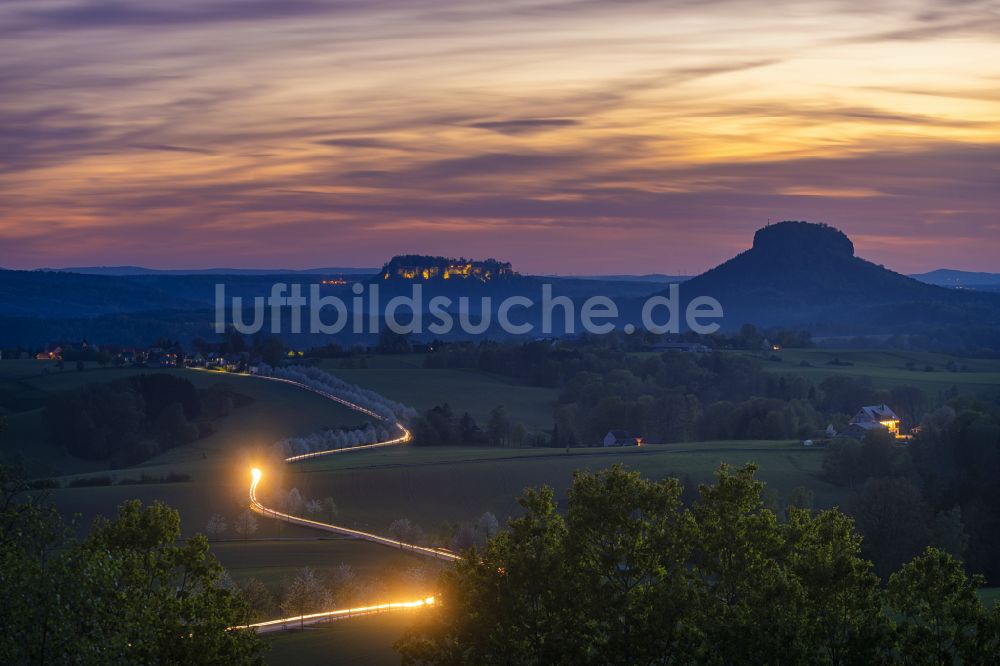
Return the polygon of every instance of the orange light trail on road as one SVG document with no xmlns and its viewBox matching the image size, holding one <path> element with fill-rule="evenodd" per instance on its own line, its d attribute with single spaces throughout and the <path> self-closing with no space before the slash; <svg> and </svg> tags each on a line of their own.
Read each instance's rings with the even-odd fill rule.
<svg viewBox="0 0 1000 666">
<path fill-rule="evenodd" d="M 250 509 L 260 515 L 302 526 L 352 537 L 445 561 L 456 561 L 460 555 L 446 549 L 426 547 L 342 526 L 333 525 L 291 515 L 264 506 L 257 497 L 257 489 L 264 475 L 260 468 L 255 467 L 250 470 L 251 480 L 249 489 Z M 346 453 L 405 444 L 412 440 L 412 432 L 401 424 L 371 410 L 329 393 L 292 380 L 280 378 L 257 376 L 259 378 L 286 383 L 308 390 L 386 423 L 397 429 L 401 434 L 395 438 L 371 444 L 308 453 L 285 458 L 285 462 L 289 464 L 308 459 L 331 454 Z M 434 605 L 436 597 L 430 596 L 417 601 L 395 602 L 355 608 L 335 610 L 256 623 L 233 628 L 253 628 L 264 631 L 284 629 L 290 625 L 344 618 L 402 609 L 413 609 Z"/>
<path fill-rule="evenodd" d="M 288 625 L 308 623 L 312 624 L 328 620 L 343 619 L 397 610 L 416 609 L 434 605 L 435 597 L 431 596 L 419 600 L 400 602 L 394 602 L 314 613 L 298 616 L 293 616 L 233 627 L 228 629 L 245 629 L 252 628 L 265 631 L 277 628 L 284 629 Z"/>
<path fill-rule="evenodd" d="M 426 547 L 342 526 L 334 525 L 295 516 L 268 508 L 261 503 L 257 497 L 256 492 L 262 476 L 259 470 L 255 468 L 252 472 L 252 479 L 250 487 L 250 509 L 258 514 L 294 524 L 352 537 L 438 559 L 446 561 L 456 561 L 460 555 L 445 549 Z M 351 449 L 340 449 L 339 451 L 355 450 L 353 446 Z"/>
</svg>

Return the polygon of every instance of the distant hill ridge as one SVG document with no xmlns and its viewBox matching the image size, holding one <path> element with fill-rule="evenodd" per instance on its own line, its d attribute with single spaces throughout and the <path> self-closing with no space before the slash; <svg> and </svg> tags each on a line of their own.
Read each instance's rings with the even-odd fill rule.
<svg viewBox="0 0 1000 666">
<path fill-rule="evenodd" d="M 926 283 L 950 287 L 968 287 L 972 288 L 986 286 L 995 286 L 1000 285 L 1000 273 L 976 272 L 948 269 L 939 269 L 919 274 L 913 274 L 909 276 Z"/>
<path fill-rule="evenodd" d="M 91 266 L 87 267 L 43 268 L 37 270 L 41 272 L 72 273 L 90 275 L 126 276 L 157 275 L 280 275 L 291 274 L 314 275 L 372 275 L 378 272 L 378 268 L 334 267 L 313 268 L 305 269 L 288 269 L 276 268 L 272 269 L 234 268 L 174 269 L 154 269 L 137 266 Z"/>
</svg>

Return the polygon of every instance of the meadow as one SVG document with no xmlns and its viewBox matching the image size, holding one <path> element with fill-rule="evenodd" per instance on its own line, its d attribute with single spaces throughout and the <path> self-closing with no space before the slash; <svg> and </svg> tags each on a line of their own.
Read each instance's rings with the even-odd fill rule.
<svg viewBox="0 0 1000 666">
<path fill-rule="evenodd" d="M 416 611 L 404 611 L 321 624 L 298 631 L 268 635 L 265 639 L 270 648 L 264 659 L 274 666 L 292 664 L 303 666 L 313 664 L 331 666 L 353 666 L 357 664 L 366 664 L 372 666 L 398 666 L 401 657 L 392 650 L 392 645 L 413 621 Z"/>
<path fill-rule="evenodd" d="M 525 487 L 551 486 L 562 499 L 575 470 L 596 470 L 620 463 L 654 480 L 666 477 L 689 478 L 694 484 L 710 482 L 721 461 L 737 467 L 751 461 L 759 465 L 761 478 L 782 498 L 799 486 L 812 489 L 818 506 L 831 506 L 845 501 L 845 491 L 820 479 L 822 450 L 791 442 L 742 441 L 660 445 L 624 448 L 524 449 L 503 449 L 460 447 L 408 447 L 361 452 L 347 456 L 332 456 L 294 465 L 287 471 L 285 483 L 307 494 L 330 493 L 341 507 L 347 522 L 360 529 L 383 529 L 396 518 L 408 518 L 433 533 L 444 524 L 472 521 L 488 510 L 502 520 L 517 512 L 516 498 Z"/>
<path fill-rule="evenodd" d="M 818 383 L 827 377 L 836 376 L 869 377 L 876 388 L 889 389 L 899 385 L 912 386 L 922 389 L 929 399 L 936 401 L 953 388 L 961 392 L 979 393 L 1000 388 L 1000 360 L 962 358 L 926 352 L 819 349 L 784 349 L 763 354 L 754 353 L 766 370 L 773 373 L 798 375 Z M 834 365 L 835 362 L 846 363 L 851 365 Z M 771 356 L 781 361 L 770 360 Z"/>
<path fill-rule="evenodd" d="M 341 369 L 335 361 L 324 363 L 322 367 L 347 381 L 375 391 L 387 397 L 423 411 L 440 404 L 448 403 L 457 415 L 468 411 L 481 427 L 485 427 L 491 411 L 497 406 L 504 405 L 515 422 L 520 421 L 530 430 L 551 429 L 557 394 L 555 389 L 525 386 L 511 379 L 468 369 L 432 369 L 400 364 L 395 367 L 384 367 L 394 359 L 375 356 L 369 363 L 370 367 Z"/>
</svg>

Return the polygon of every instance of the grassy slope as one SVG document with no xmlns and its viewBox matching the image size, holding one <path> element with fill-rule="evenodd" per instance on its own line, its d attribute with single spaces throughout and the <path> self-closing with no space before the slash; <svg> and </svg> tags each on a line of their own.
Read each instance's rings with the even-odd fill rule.
<svg viewBox="0 0 1000 666">
<path fill-rule="evenodd" d="M 531 430 L 551 428 L 557 392 L 553 389 L 523 386 L 509 379 L 486 374 L 474 370 L 456 369 L 425 369 L 417 367 L 371 367 L 367 369 L 339 369 L 336 362 L 326 362 L 323 367 L 348 381 L 373 390 L 422 411 L 441 403 L 448 402 L 456 413 L 469 412 L 481 426 L 485 427 L 491 410 L 501 404 L 505 405 L 512 418 L 522 422 Z"/>
<path fill-rule="evenodd" d="M 170 450 L 135 468 L 141 471 L 158 471 L 164 468 L 198 475 L 203 457 L 212 457 L 247 446 L 265 446 L 283 437 L 307 434 L 322 428 L 364 422 L 363 416 L 313 394 L 285 385 L 237 375 L 202 371 L 129 368 L 90 368 L 85 371 L 67 370 L 45 374 L 21 375 L 20 380 L 23 385 L 46 393 L 74 388 L 90 383 L 105 382 L 142 373 L 172 373 L 191 381 L 200 389 L 220 383 L 229 384 L 237 391 L 253 398 L 253 403 L 233 411 L 229 417 L 216 421 L 217 432 L 188 446 Z M 41 464 L 64 473 L 91 472 L 101 468 L 103 464 L 73 459 L 52 446 L 39 409 L 9 416 L 10 430 L 4 438 L 4 452 L 20 451 L 29 463 Z M 0 367 L 12 376 L 12 371 L 6 368 L 7 362 L 0 362 Z M 127 471 L 119 476 L 138 476 Z M 31 361 L 35 366 L 48 364 L 43 362 Z"/>
<path fill-rule="evenodd" d="M 232 519 L 245 505 L 248 466 L 257 451 L 286 436 L 309 433 L 324 427 L 364 421 L 362 416 L 316 395 L 290 386 L 237 375 L 174 370 L 202 388 L 222 381 L 254 399 L 253 403 L 235 410 L 226 418 L 215 422 L 218 431 L 205 439 L 166 452 L 138 466 L 116 471 L 101 471 L 102 464 L 76 460 L 60 453 L 48 441 L 40 413 L 20 414 L 11 419 L 11 429 L 4 437 L 4 452 L 21 451 L 28 461 L 47 461 L 52 467 L 73 473 L 64 479 L 82 476 L 110 476 L 115 479 L 136 478 L 142 474 L 157 475 L 175 472 L 191 475 L 192 481 L 187 483 L 130 485 L 57 489 L 51 492 L 54 501 L 67 515 L 80 514 L 82 525 L 89 525 L 96 515 L 111 515 L 119 504 L 128 499 L 139 499 L 146 503 L 159 500 L 180 510 L 185 535 L 202 530 L 211 515 L 218 512 Z M 54 390 L 141 373 L 142 369 L 110 369 L 35 376 L 25 381 L 42 390 Z M 262 521 L 262 536 L 278 536 L 273 526 Z"/>
</svg>

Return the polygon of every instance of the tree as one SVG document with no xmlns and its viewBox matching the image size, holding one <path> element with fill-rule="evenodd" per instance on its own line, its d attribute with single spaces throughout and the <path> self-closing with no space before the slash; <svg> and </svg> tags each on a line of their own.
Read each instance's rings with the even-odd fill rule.
<svg viewBox="0 0 1000 666">
<path fill-rule="evenodd" d="M 193 441 L 198 438 L 198 428 L 195 424 L 188 422 L 183 407 L 180 403 L 172 403 L 161 411 L 154 424 L 154 432 L 157 440 L 164 451 Z"/>
<path fill-rule="evenodd" d="M 256 533 L 258 526 L 258 522 L 254 514 L 248 508 L 240 513 L 235 522 L 234 529 L 244 540 Z"/>
<path fill-rule="evenodd" d="M 301 513 L 305 504 L 305 499 L 301 493 L 297 488 L 293 488 L 286 492 L 282 492 L 279 496 L 278 505 L 281 510 L 292 515 L 297 515 Z"/>
<path fill-rule="evenodd" d="M 333 522 L 338 514 L 338 508 L 335 500 L 331 497 L 327 497 L 322 500 L 322 506 L 325 516 L 329 521 Z"/>
<path fill-rule="evenodd" d="M 385 326 L 380 332 L 376 350 L 380 353 L 393 354 L 408 353 L 412 350 L 412 346 L 407 336 L 403 334 L 397 333 Z"/>
<path fill-rule="evenodd" d="M 808 651 L 803 611 L 805 604 L 802 583 L 785 565 L 786 544 L 775 513 L 765 507 L 762 498 L 763 484 L 754 477 L 756 468 L 750 465 L 734 471 L 724 464 L 717 473 L 716 484 L 700 486 L 701 498 L 692 509 L 700 533 L 693 560 L 699 576 L 703 579 L 705 601 L 699 604 L 698 616 L 705 625 L 705 639 L 709 645 L 719 645 L 719 658 L 725 663 L 741 662 L 766 663 L 773 661 L 780 655 L 789 662 L 805 661 L 804 653 Z"/>
<path fill-rule="evenodd" d="M 487 431 L 490 443 L 495 446 L 507 446 L 510 438 L 511 426 L 510 419 L 505 406 L 499 405 L 491 411 L 487 426 Z"/>
<path fill-rule="evenodd" d="M 853 488 L 865 478 L 865 471 L 862 464 L 862 445 L 859 441 L 849 438 L 838 438 L 829 443 L 824 453 L 822 464 L 824 475 L 829 481 L 837 485 L 846 486 Z"/>
<path fill-rule="evenodd" d="M 330 582 L 330 589 L 334 598 L 339 605 L 353 605 L 359 601 L 362 593 L 361 585 L 357 575 L 353 568 L 349 564 L 341 563 L 335 567 L 329 578 Z"/>
<path fill-rule="evenodd" d="M 983 649 L 996 647 L 999 637 L 976 592 L 985 582 L 980 576 L 967 577 L 959 562 L 945 552 L 929 547 L 923 554 L 905 565 L 889 578 L 888 597 L 891 606 L 901 618 L 897 627 L 900 648 L 907 657 L 907 663 L 920 665 L 981 664 L 994 662 L 997 653 Z"/>
<path fill-rule="evenodd" d="M 901 418 L 904 426 L 911 428 L 920 423 L 927 406 L 927 397 L 923 390 L 912 386 L 898 386 L 891 389 L 890 394 L 890 403 Z"/>
<path fill-rule="evenodd" d="M 243 599 L 221 585 L 222 568 L 209 553 L 207 540 L 199 535 L 180 544 L 178 512 L 157 503 L 144 508 L 137 502 L 122 503 L 114 520 L 99 519 L 83 542 L 75 539 L 52 507 L 29 496 L 10 502 L 24 486 L 10 470 L 0 469 L 3 493 L 0 503 L 0 627 L 0 663 L 209 663 L 230 664 L 261 663 L 262 643 L 253 632 L 228 630 L 250 620 Z"/>
<path fill-rule="evenodd" d="M 653 661 L 684 661 L 691 658 L 691 640 L 694 629 L 686 615 L 697 596 L 689 569 L 684 565 L 691 556 L 697 527 L 693 515 L 683 510 L 680 500 L 682 486 L 676 478 L 653 483 L 618 465 L 599 473 L 575 472 L 569 495 L 566 544 L 567 564 L 577 575 L 568 575 L 571 598 L 578 600 L 577 611 L 594 633 L 592 638 L 575 637 L 571 650 L 582 655 L 597 652 L 601 663 L 635 664 Z"/>
<path fill-rule="evenodd" d="M 229 325 L 226 330 L 220 351 L 224 354 L 229 353 L 241 353 L 247 351 L 247 346 L 246 341 L 242 334 L 237 331 L 235 326 Z"/>
<path fill-rule="evenodd" d="M 253 342 L 253 346 L 255 353 L 259 354 L 264 363 L 273 367 L 278 365 L 284 360 L 286 353 L 286 349 L 281 339 L 275 336 L 263 336 L 259 335 L 254 337 Z"/>
<path fill-rule="evenodd" d="M 460 553 L 476 546 L 479 540 L 477 532 L 475 528 L 469 525 L 460 525 L 450 540 L 450 546 L 453 551 Z"/>
<path fill-rule="evenodd" d="M 469 445 L 479 443 L 482 438 L 482 434 L 473 417 L 468 412 L 464 412 L 459 421 L 458 428 L 458 436 L 461 444 Z"/>
<path fill-rule="evenodd" d="M 228 528 L 226 520 L 223 515 L 216 513 L 211 516 L 205 528 L 206 535 L 210 538 L 218 538 L 227 531 Z"/>
<path fill-rule="evenodd" d="M 815 495 L 812 489 L 801 486 L 796 486 L 790 492 L 786 504 L 786 509 L 794 507 L 799 509 L 810 510 L 814 507 Z"/>
<path fill-rule="evenodd" d="M 961 507 L 955 506 L 948 510 L 936 513 L 930 525 L 932 545 L 957 559 L 962 558 L 968 546 L 969 538 L 962 520 Z"/>
<path fill-rule="evenodd" d="M 248 607 L 251 621 L 262 621 L 274 612 L 275 604 L 274 596 L 263 582 L 256 578 L 251 577 L 242 581 L 238 586 L 238 590 Z"/>
<path fill-rule="evenodd" d="M 417 525 L 406 518 L 401 518 L 392 522 L 388 529 L 388 534 L 395 540 L 405 544 L 418 544 L 423 541 L 423 530 Z"/>
<path fill-rule="evenodd" d="M 300 617 L 300 628 L 304 628 L 304 615 L 331 609 L 332 605 L 332 598 L 329 591 L 318 578 L 313 569 L 306 567 L 301 569 L 288 587 L 281 603 L 281 609 L 290 616 Z"/>
<path fill-rule="evenodd" d="M 876 573 L 886 579 L 891 572 L 920 553 L 928 545 L 931 536 L 927 524 L 927 508 L 917 489 L 907 479 L 894 478 L 890 479 L 873 479 L 868 482 L 861 493 L 851 504 L 851 512 L 861 533 L 864 537 L 863 550 L 866 556 L 873 561 Z"/>
<path fill-rule="evenodd" d="M 478 541 L 483 544 L 496 535 L 499 530 L 499 523 L 495 515 L 490 512 L 486 512 L 481 515 L 476 524 L 476 532 L 478 537 Z"/>
<path fill-rule="evenodd" d="M 304 510 L 307 516 L 313 517 L 320 516 L 323 510 L 323 507 L 321 501 L 317 499 L 312 499 L 305 502 Z"/>
<path fill-rule="evenodd" d="M 528 436 L 528 432 L 526 427 L 522 422 L 517 422 L 510 428 L 510 440 L 513 447 L 523 447 Z"/>
<path fill-rule="evenodd" d="M 804 641 L 818 650 L 821 657 L 818 662 L 830 664 L 877 664 L 885 661 L 885 655 L 891 648 L 891 624 L 884 614 L 883 594 L 871 563 L 862 557 L 861 539 L 849 518 L 835 509 L 814 513 L 794 507 L 788 510 L 788 521 L 783 527 L 786 544 L 791 550 L 788 556 L 789 567 L 802 588 L 802 616 Z"/>
<path fill-rule="evenodd" d="M 887 429 L 877 428 L 867 432 L 862 443 L 860 460 L 861 466 L 860 473 L 870 478 L 884 477 L 892 475 L 896 453 L 894 437 Z"/>
<path fill-rule="evenodd" d="M 403 663 L 478 664 L 508 664 L 510 655 L 516 655 L 520 664 L 565 664 L 575 652 L 564 640 L 576 617 L 566 593 L 567 567 L 561 552 L 565 537 L 565 523 L 556 510 L 551 488 L 537 490 L 527 489 L 518 501 L 525 513 L 510 522 L 509 531 L 498 534 L 481 553 L 469 553 L 458 562 L 454 571 L 445 571 L 439 582 L 444 603 L 418 618 L 418 623 L 394 646 L 403 654 Z"/>
</svg>

